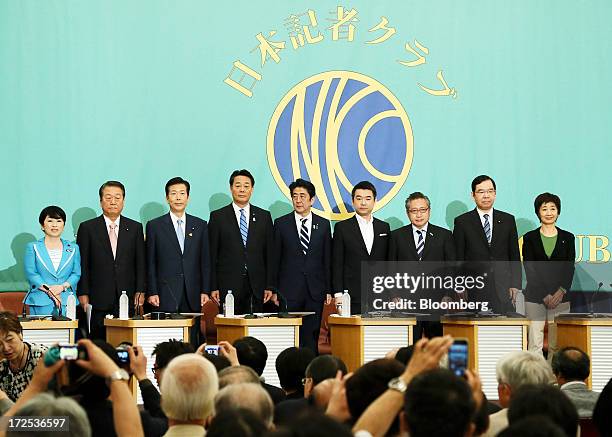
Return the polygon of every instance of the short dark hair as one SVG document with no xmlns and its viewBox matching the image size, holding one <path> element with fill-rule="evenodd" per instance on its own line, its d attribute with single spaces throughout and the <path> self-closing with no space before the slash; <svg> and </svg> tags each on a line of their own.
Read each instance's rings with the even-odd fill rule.
<svg viewBox="0 0 612 437">
<path fill-rule="evenodd" d="M 124 199 L 125 197 L 125 188 L 123 184 L 121 182 L 117 181 L 107 181 L 101 185 L 99 189 L 99 196 L 100 200 L 102 200 L 103 194 L 104 189 L 108 187 L 113 187 L 120 188 L 122 192 Z"/>
<path fill-rule="evenodd" d="M 427 202 L 428 208 L 431 206 L 430 199 L 425 195 L 421 192 L 412 192 L 408 197 L 405 202 L 405 207 L 407 211 L 409 208 L 409 203 L 414 200 L 421 199 L 425 200 Z"/>
<path fill-rule="evenodd" d="M 268 357 L 268 353 L 265 344 L 260 340 L 254 337 L 249 336 L 245 336 L 234 341 L 233 345 L 236 349 L 238 360 L 240 364 L 252 368 L 257 374 L 261 376 L 264 370 Z"/>
<path fill-rule="evenodd" d="M 292 182 L 289 186 L 290 194 L 293 195 L 293 191 L 297 188 L 302 188 L 306 189 L 310 197 L 311 198 L 315 197 L 316 193 L 315 186 L 309 181 L 299 178 Z"/>
<path fill-rule="evenodd" d="M 464 435 L 467 430 L 476 411 L 476 405 L 470 388 L 466 380 L 455 375 L 447 369 L 436 369 L 418 375 L 410 382 L 405 393 L 404 412 L 411 437 L 416 437 L 436 435 L 453 436 Z"/>
<path fill-rule="evenodd" d="M 548 417 L 540 415 L 531 415 L 513 423 L 499 433 L 496 437 L 568 437 L 562 429 L 556 424 L 551 421 Z"/>
<path fill-rule="evenodd" d="M 339 357 L 332 355 L 320 355 L 311 361 L 305 371 L 305 377 L 313 379 L 313 386 L 316 385 L 324 380 L 331 378 L 335 378 L 339 370 L 341 371 L 343 376 L 348 373 L 346 365 Z"/>
<path fill-rule="evenodd" d="M 183 354 L 196 352 L 195 351 L 194 347 L 189 343 L 174 339 L 156 344 L 152 353 L 155 357 L 155 365 L 157 369 L 164 369 L 172 359 Z"/>
<path fill-rule="evenodd" d="M 231 437 L 235 436 L 254 437 L 264 435 L 267 430 L 267 426 L 253 411 L 243 408 L 230 408 L 218 412 L 213 418 L 206 432 L 206 436 L 219 437 Z"/>
<path fill-rule="evenodd" d="M 42 227 L 46 218 L 48 217 L 54 219 L 61 219 L 66 224 L 66 213 L 58 206 L 52 205 L 46 207 L 42 209 L 41 213 L 39 215 L 39 222 Z"/>
<path fill-rule="evenodd" d="M 579 417 L 576 408 L 572 402 L 559 388 L 546 384 L 541 384 L 533 385 L 530 384 L 519 387 L 512 395 L 508 410 L 508 421 L 510 425 L 528 416 L 535 415 L 542 415 L 547 417 L 564 430 L 567 436 L 575 436 L 578 428 Z"/>
<path fill-rule="evenodd" d="M 561 376 L 568 381 L 583 381 L 588 378 L 590 371 L 590 360 L 588 355 L 583 351 L 576 347 L 565 347 L 554 354 L 551 364 L 553 372 L 556 376 Z"/>
<path fill-rule="evenodd" d="M 304 347 L 291 347 L 284 350 L 277 356 L 275 364 L 281 387 L 286 391 L 291 390 L 303 391 L 302 379 L 305 377 L 305 371 L 310 362 L 315 358 L 315 354 L 311 349 Z"/>
<path fill-rule="evenodd" d="M 308 409 L 300 414 L 295 418 L 285 423 L 275 431 L 268 435 L 276 437 L 304 437 L 308 436 L 327 437 L 352 437 L 353 434 L 348 426 L 334 419 L 327 415 L 313 409 Z"/>
<path fill-rule="evenodd" d="M 471 187 L 472 193 L 474 193 L 477 185 L 488 180 L 492 182 L 494 189 L 496 189 L 496 184 L 495 182 L 490 176 L 486 175 L 479 175 L 472 180 Z"/>
<path fill-rule="evenodd" d="M 359 181 L 353 188 L 351 192 L 352 199 L 354 199 L 356 190 L 360 189 L 365 190 L 369 190 L 373 193 L 374 199 L 376 199 L 377 193 L 375 186 L 371 182 L 367 181 Z"/>
<path fill-rule="evenodd" d="M 352 419 L 356 421 L 371 403 L 388 389 L 388 383 L 392 378 L 400 376 L 403 372 L 405 367 L 399 362 L 395 360 L 382 358 L 371 361 L 358 368 L 350 378 L 346 382 L 346 397 L 348 406 Z M 391 434 L 398 429 L 398 423 L 396 419 L 391 427 Z"/>
<path fill-rule="evenodd" d="M 238 176 L 242 176 L 250 178 L 251 184 L 254 188 L 255 182 L 253 175 L 247 170 L 245 169 L 239 169 L 241 170 L 237 170 L 233 171 L 230 177 L 229 182 L 230 186 L 232 186 L 235 178 Z"/>
<path fill-rule="evenodd" d="M 206 359 L 212 363 L 218 374 L 222 370 L 231 366 L 229 359 L 224 356 L 211 354 L 205 352 L 202 356 Z"/>
<path fill-rule="evenodd" d="M 190 193 L 190 183 L 186 180 L 180 177 L 174 177 L 167 181 L 166 185 L 165 186 L 165 192 L 167 197 L 169 193 L 170 186 L 175 185 L 181 184 L 185 185 L 188 197 Z"/>
<path fill-rule="evenodd" d="M 556 207 L 559 214 L 561 213 L 561 202 L 559 196 L 548 192 L 546 192 L 538 195 L 535 199 L 534 204 L 534 208 L 536 216 L 540 219 L 539 210 L 544 203 L 554 203 Z"/>
<path fill-rule="evenodd" d="M 15 333 L 21 334 L 23 330 L 22 326 L 19 321 L 17 316 L 14 312 L 10 311 L 0 311 L 0 333 L 17 332 Z"/>
</svg>

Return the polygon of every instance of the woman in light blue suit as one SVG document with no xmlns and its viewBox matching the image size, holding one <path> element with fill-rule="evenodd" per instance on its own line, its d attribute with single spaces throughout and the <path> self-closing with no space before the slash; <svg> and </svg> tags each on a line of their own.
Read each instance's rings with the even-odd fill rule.
<svg viewBox="0 0 612 437">
<path fill-rule="evenodd" d="M 49 315 L 57 313 L 57 305 L 61 300 L 62 308 L 62 314 L 66 314 L 66 304 L 69 293 L 68 289 L 72 289 L 76 299 L 76 287 L 81 275 L 80 254 L 77 244 L 60 238 L 66 222 L 66 214 L 62 209 L 56 206 L 48 206 L 41 211 L 39 221 L 45 236 L 37 241 L 27 244 L 25 255 L 25 273 L 30 286 L 29 292 L 23 302 L 29 306 L 31 315 Z"/>
</svg>

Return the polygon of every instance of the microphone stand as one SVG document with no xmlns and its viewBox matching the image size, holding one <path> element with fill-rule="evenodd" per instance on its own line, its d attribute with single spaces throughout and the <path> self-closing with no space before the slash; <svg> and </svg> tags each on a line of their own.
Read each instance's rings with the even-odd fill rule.
<svg viewBox="0 0 612 437">
<path fill-rule="evenodd" d="M 600 315 L 594 312 L 594 300 L 595 296 L 600 290 L 603 286 L 603 282 L 599 282 L 598 287 L 596 291 L 592 293 L 589 304 L 589 313 L 587 317 L 592 318 L 605 317 L 602 315 Z"/>
<path fill-rule="evenodd" d="M 57 298 L 46 285 L 43 285 L 43 287 L 46 291 L 48 296 L 53 300 L 56 307 L 58 311 L 58 315 L 52 314 L 51 316 L 53 321 L 71 321 L 71 319 L 67 317 L 62 314 L 62 306 L 61 299 Z"/>
<path fill-rule="evenodd" d="M 281 293 L 277 291 L 277 295 L 279 299 L 279 310 L 277 316 L 279 318 L 289 318 L 293 317 L 288 313 L 288 306 L 287 301 L 284 295 Z"/>
<path fill-rule="evenodd" d="M 22 304 L 22 313 L 20 317 L 19 315 L 19 320 L 25 322 L 25 321 L 29 321 L 33 320 L 26 314 L 26 301 L 30 294 L 30 293 L 36 289 L 33 285 L 28 291 L 24 297 Z"/>
<path fill-rule="evenodd" d="M 247 319 L 255 319 L 259 317 L 253 313 L 253 295 L 251 292 L 250 297 L 250 313 L 245 315 L 244 318 Z"/>
<path fill-rule="evenodd" d="M 161 282 L 167 287 L 175 303 L 175 308 L 176 308 L 175 312 L 171 313 L 169 313 L 169 317 L 170 319 L 179 320 L 190 318 L 188 317 L 180 314 L 179 308 L 179 304 L 175 296 L 172 288 L 167 280 L 163 279 Z"/>
<path fill-rule="evenodd" d="M 131 318 L 134 320 L 143 320 L 144 318 L 144 314 L 143 306 L 138 303 L 137 302 L 134 307 L 134 316 Z M 136 292 L 136 296 L 139 298 L 143 293 L 141 292 Z"/>
</svg>

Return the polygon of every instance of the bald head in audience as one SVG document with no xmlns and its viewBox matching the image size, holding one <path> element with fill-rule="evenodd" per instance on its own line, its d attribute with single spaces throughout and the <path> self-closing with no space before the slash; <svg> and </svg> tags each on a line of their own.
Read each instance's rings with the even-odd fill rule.
<svg viewBox="0 0 612 437">
<path fill-rule="evenodd" d="M 254 383 L 239 383 L 227 385 L 218 392 L 215 398 L 215 410 L 216 414 L 233 409 L 238 408 L 251 411 L 270 428 L 273 422 L 274 409 L 274 405 L 269 394 L 258 382 Z"/>
<path fill-rule="evenodd" d="M 249 367 L 240 365 L 242 366 L 232 366 L 224 369 L 219 372 L 219 388 L 221 389 L 233 384 L 246 383 L 260 383 L 260 379 L 254 370 Z"/>
</svg>

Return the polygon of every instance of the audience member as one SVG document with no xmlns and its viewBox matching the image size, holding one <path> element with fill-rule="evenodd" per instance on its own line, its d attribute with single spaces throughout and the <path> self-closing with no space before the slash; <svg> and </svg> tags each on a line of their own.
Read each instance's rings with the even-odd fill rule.
<svg viewBox="0 0 612 437">
<path fill-rule="evenodd" d="M 581 350 L 575 347 L 566 347 L 555 353 L 552 359 L 552 369 L 562 392 L 574 403 L 580 418 L 587 418 L 592 416 L 595 405 L 600 394 L 587 388 L 586 381 L 590 372 L 590 360 L 587 354 Z"/>
<path fill-rule="evenodd" d="M 226 368 L 222 370 L 218 373 L 219 381 L 219 388 L 221 389 L 226 387 L 230 385 L 244 383 L 254 383 L 259 384 L 260 380 L 256 373 L 249 367 L 240 365 L 241 366 L 233 366 Z"/>
<path fill-rule="evenodd" d="M 216 414 L 233 409 L 238 408 L 251 411 L 253 413 L 270 428 L 272 427 L 274 412 L 274 405 L 267 391 L 257 382 L 255 383 L 241 383 L 228 385 L 220 390 L 215 397 L 215 410 Z"/>
<path fill-rule="evenodd" d="M 231 408 L 226 410 L 216 413 L 211 422 L 206 433 L 206 437 L 258 437 L 264 434 L 269 428 L 259 417 L 250 410 L 239 408 Z"/>
<path fill-rule="evenodd" d="M 512 394 L 522 386 L 528 384 L 551 384 L 554 378 L 550 367 L 542 355 L 527 351 L 514 351 L 505 355 L 497 362 L 496 373 L 498 384 L 498 390 L 499 402 L 503 409 L 490 416 L 490 422 L 488 432 L 484 435 L 494 437 L 508 425 L 507 412 Z"/>
<path fill-rule="evenodd" d="M 293 422 L 268 435 L 271 437 L 353 437 L 350 429 L 345 425 L 322 413 L 314 411 L 309 412 L 297 418 Z"/>
<path fill-rule="evenodd" d="M 161 384 L 161 406 L 168 420 L 169 429 L 164 437 L 191 436 L 205 436 L 204 423 L 213 414 L 214 406 L 214 398 L 218 390 L 218 378 L 214 366 L 200 355 L 195 354 L 184 354 L 172 360 L 166 368 Z"/>
<path fill-rule="evenodd" d="M 315 357 L 314 352 L 308 348 L 303 348 L 291 347 L 284 350 L 277 356 L 276 363 L 276 369 L 279 379 L 281 387 L 285 392 L 288 399 L 298 399 L 304 397 L 304 387 L 302 381 L 305 376 L 305 372 L 306 368 Z"/>
<path fill-rule="evenodd" d="M 612 379 L 610 379 L 602 391 L 593 411 L 593 421 L 597 427 L 601 437 L 612 437 L 612 421 L 610 418 L 610 413 L 612 410 Z"/>
<path fill-rule="evenodd" d="M 568 437 L 561 427 L 552 422 L 548 417 L 538 415 L 534 415 L 518 420 L 499 433 L 497 437 Z"/>
<path fill-rule="evenodd" d="M 477 410 L 477 405 L 467 381 L 455 375 L 450 371 L 445 369 L 435 369 L 415 376 L 406 389 L 404 411 L 402 422 L 402 429 L 408 432 L 411 437 L 429 437 L 434 435 L 439 437 L 464 436 L 472 436 L 476 425 L 471 421 Z"/>
<path fill-rule="evenodd" d="M 508 422 L 511 424 L 532 415 L 539 415 L 547 417 L 554 423 L 563 429 L 566 435 L 571 437 L 577 435 L 579 418 L 576 408 L 570 400 L 556 387 L 546 384 L 533 385 L 529 384 L 521 386 L 513 395 L 508 410 Z"/>
<path fill-rule="evenodd" d="M 283 390 L 267 383 L 263 380 L 262 375 L 268 359 L 268 353 L 265 344 L 256 337 L 246 336 L 234 341 L 233 346 L 236 348 L 238 359 L 241 365 L 250 366 L 262 379 L 262 385 L 270 395 L 274 403 L 277 404 L 286 398 L 286 396 Z"/>
<path fill-rule="evenodd" d="M 89 421 L 86 413 L 82 407 L 72 399 L 65 397 L 56 398 L 52 395 L 47 393 L 42 393 L 35 396 L 25 403 L 20 409 L 16 411 L 15 415 L 22 417 L 36 417 L 61 416 L 66 417 L 67 423 L 66 431 L 62 432 L 62 436 L 86 437 L 90 437 L 92 433 Z M 7 431 L 6 437 L 23 437 L 26 435 L 30 437 L 47 436 L 49 432 L 39 431 L 33 431 L 25 433 L 22 430 L 18 431 Z"/>
<path fill-rule="evenodd" d="M 347 368 L 345 363 L 338 357 L 331 355 L 322 355 L 313 359 L 307 367 L 306 366 L 304 381 L 304 397 L 308 397 L 315 386 L 326 379 L 335 378 L 339 370 L 343 377 L 347 372 Z"/>
<path fill-rule="evenodd" d="M 23 336 L 22 327 L 16 315 L 10 311 L 0 311 L 0 355 L 3 359 L 0 362 L 0 388 L 8 397 L 11 401 L 15 402 L 26 388 L 31 380 L 36 366 L 40 359 L 44 354 L 47 348 L 44 346 L 33 343 L 23 342 Z"/>
</svg>

